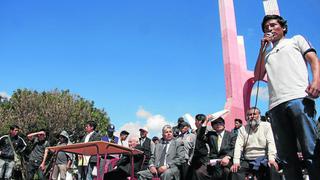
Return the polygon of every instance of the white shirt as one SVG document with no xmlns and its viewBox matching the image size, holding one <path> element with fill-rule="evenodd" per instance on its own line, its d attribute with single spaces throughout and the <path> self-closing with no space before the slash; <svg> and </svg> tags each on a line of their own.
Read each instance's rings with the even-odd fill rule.
<svg viewBox="0 0 320 180">
<path fill-rule="evenodd" d="M 273 48 L 267 50 L 265 58 L 266 63 L 265 66 L 267 73 L 268 79 L 269 101 L 269 110 L 276 106 L 284 102 L 294 99 L 306 97 L 308 95 L 305 91 L 309 83 L 308 80 L 308 71 L 307 67 L 306 62 L 303 56 L 308 51 L 313 49 L 309 43 L 302 35 L 297 35 L 290 39 L 284 38 L 275 43 Z"/>
</svg>

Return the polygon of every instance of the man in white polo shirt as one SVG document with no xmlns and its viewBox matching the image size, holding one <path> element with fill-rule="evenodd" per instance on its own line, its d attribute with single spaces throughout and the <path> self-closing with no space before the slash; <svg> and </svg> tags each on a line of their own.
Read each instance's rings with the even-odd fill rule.
<svg viewBox="0 0 320 180">
<path fill-rule="evenodd" d="M 255 80 L 261 80 L 266 73 L 268 77 L 269 101 L 269 112 L 279 157 L 284 163 L 284 173 L 287 180 L 302 180 L 302 176 L 300 164 L 297 155 L 297 142 L 300 144 L 303 156 L 305 160 L 310 178 L 312 180 L 319 179 L 320 175 L 316 154 L 315 155 L 316 144 L 319 139 L 316 128 L 315 120 L 315 105 L 314 98 L 318 98 L 320 90 L 320 77 L 319 60 L 315 51 L 307 40 L 302 35 L 296 35 L 289 39 L 284 37 L 288 31 L 287 22 L 281 16 L 275 15 L 266 15 L 262 22 L 262 29 L 265 35 L 261 40 L 261 45 L 257 62 L 255 68 Z M 312 79 L 308 75 L 308 71 L 307 63 L 311 66 Z"/>
</svg>

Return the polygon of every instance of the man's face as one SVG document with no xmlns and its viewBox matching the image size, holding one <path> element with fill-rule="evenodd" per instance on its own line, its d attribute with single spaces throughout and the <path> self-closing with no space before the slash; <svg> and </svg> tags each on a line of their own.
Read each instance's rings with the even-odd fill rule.
<svg viewBox="0 0 320 180">
<path fill-rule="evenodd" d="M 248 121 L 253 120 L 259 120 L 260 118 L 260 114 L 259 110 L 255 109 L 252 109 L 248 110 L 246 115 L 247 117 L 247 119 Z"/>
<path fill-rule="evenodd" d="M 195 126 L 199 129 L 202 125 L 201 121 L 197 120 L 195 120 Z"/>
<path fill-rule="evenodd" d="M 143 130 L 140 130 L 140 136 L 141 138 L 145 138 L 146 137 L 148 132 Z"/>
<path fill-rule="evenodd" d="M 180 129 L 181 133 L 183 134 L 189 131 L 189 126 L 185 126 L 181 128 Z"/>
<path fill-rule="evenodd" d="M 10 130 L 10 134 L 12 138 L 13 137 L 17 136 L 18 132 L 19 134 L 19 129 L 17 128 L 12 129 L 14 130 Z"/>
<path fill-rule="evenodd" d="M 67 142 L 65 137 L 60 135 L 59 137 L 59 141 L 62 143 L 66 143 Z"/>
<path fill-rule="evenodd" d="M 125 135 L 121 135 L 120 138 L 123 142 L 124 141 L 127 139 L 128 135 L 124 134 Z"/>
<path fill-rule="evenodd" d="M 211 124 L 214 126 L 212 126 L 215 131 L 219 133 L 223 131 L 225 128 L 225 124 L 223 122 L 219 121 L 218 122 Z"/>
<path fill-rule="evenodd" d="M 135 148 L 139 143 L 139 142 L 138 138 L 130 138 L 128 142 L 129 147 L 131 148 Z"/>
<path fill-rule="evenodd" d="M 163 134 L 163 138 L 165 141 L 169 141 L 173 139 L 173 132 L 171 128 L 168 128 L 164 130 L 162 136 Z"/>
<path fill-rule="evenodd" d="M 42 141 L 46 139 L 46 135 L 44 134 L 38 134 L 38 137 L 39 141 Z"/>
<path fill-rule="evenodd" d="M 85 129 L 85 130 L 87 133 L 91 133 L 94 129 L 93 128 L 90 124 L 86 124 Z"/>
<path fill-rule="evenodd" d="M 285 30 L 279 23 L 277 19 L 271 19 L 267 21 L 264 25 L 264 31 L 265 33 L 272 32 L 273 35 L 272 42 L 275 42 L 281 39 L 282 37 L 283 39 L 284 34 L 284 30 Z"/>
<path fill-rule="evenodd" d="M 240 128 L 242 124 L 240 122 L 236 121 L 235 122 L 235 128 Z"/>
</svg>

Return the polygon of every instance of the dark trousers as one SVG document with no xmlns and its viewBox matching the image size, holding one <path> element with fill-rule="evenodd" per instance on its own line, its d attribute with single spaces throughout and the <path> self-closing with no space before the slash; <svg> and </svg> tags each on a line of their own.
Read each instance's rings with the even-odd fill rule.
<svg viewBox="0 0 320 180">
<path fill-rule="evenodd" d="M 212 167 L 209 166 L 208 169 L 208 171 L 212 173 L 212 180 L 229 180 L 231 178 L 230 175 L 230 167 L 228 166 L 222 166 L 219 164 L 216 165 Z"/>
<path fill-rule="evenodd" d="M 318 180 L 320 176 L 319 157 L 320 157 L 319 150 L 319 140 L 318 133 L 316 128 L 315 115 L 315 105 L 314 101 L 306 98 L 301 98 L 288 101 L 277 106 L 270 110 L 271 122 L 272 127 L 276 144 L 278 155 L 283 163 L 284 172 L 286 180 L 302 180 L 302 173 L 301 168 L 297 154 L 298 149 L 297 144 L 298 139 L 301 149 L 306 165 L 309 174 L 310 180 Z"/>
<path fill-rule="evenodd" d="M 251 166 L 249 163 L 249 161 L 241 161 L 240 165 L 240 169 L 235 173 L 231 173 L 231 176 L 232 180 L 245 180 L 245 179 L 248 174 L 252 174 L 256 176 L 258 180 L 281 180 L 281 176 L 280 175 L 276 170 L 274 166 L 270 167 L 261 165 L 258 171 L 253 171 Z"/>
<path fill-rule="evenodd" d="M 209 180 L 211 179 L 211 175 L 210 174 L 208 171 L 207 165 L 205 165 L 201 163 L 194 163 L 190 166 L 189 170 L 190 169 L 187 177 L 189 177 L 186 179 L 191 180 Z"/>
<path fill-rule="evenodd" d="M 104 175 L 104 180 L 116 180 L 114 179 L 121 180 L 127 180 L 127 177 L 131 176 L 130 175 L 126 173 L 126 172 L 119 168 L 114 170 L 113 170 L 109 172 Z"/>
<path fill-rule="evenodd" d="M 39 167 L 41 166 L 38 164 L 36 164 L 32 162 L 30 162 L 28 163 L 27 172 L 27 179 L 29 180 L 33 180 L 34 178 L 34 176 L 37 172 L 38 177 L 37 179 L 41 180 L 45 180 L 46 178 L 44 176 L 43 172 Z"/>
<path fill-rule="evenodd" d="M 183 162 L 179 169 L 180 171 L 180 176 L 181 180 L 187 180 L 188 174 L 189 168 L 190 170 L 190 164 L 189 166 L 187 162 L 184 163 Z"/>
</svg>

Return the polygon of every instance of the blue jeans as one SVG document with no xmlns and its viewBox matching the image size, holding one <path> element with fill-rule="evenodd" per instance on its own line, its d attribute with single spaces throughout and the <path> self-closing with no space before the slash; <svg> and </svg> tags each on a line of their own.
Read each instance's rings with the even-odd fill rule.
<svg viewBox="0 0 320 180">
<path fill-rule="evenodd" d="M 4 179 L 11 179 L 13 169 L 14 165 L 14 161 L 13 160 L 5 159 L 0 159 L 0 179 L 2 179 L 4 173 Z"/>
<path fill-rule="evenodd" d="M 314 180 L 319 179 L 320 175 L 320 171 L 318 166 L 319 161 L 316 152 L 316 146 L 318 149 L 319 143 L 319 138 L 317 132 L 315 118 L 316 111 L 315 110 L 315 105 L 314 101 L 306 98 L 300 98 L 285 102 L 277 106 L 270 110 L 271 124 L 273 131 L 279 158 L 283 162 L 284 172 L 286 180 L 302 180 L 302 174 L 301 169 L 300 162 L 297 156 L 297 151 L 299 150 L 299 144 L 303 155 L 307 169 L 309 174 L 310 180 Z"/>
</svg>

